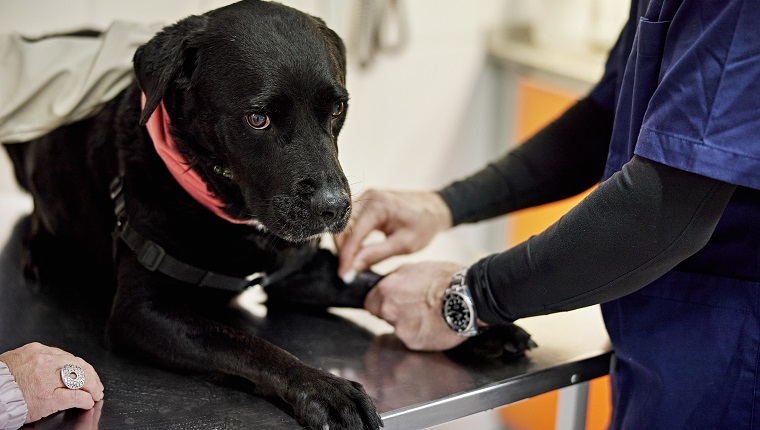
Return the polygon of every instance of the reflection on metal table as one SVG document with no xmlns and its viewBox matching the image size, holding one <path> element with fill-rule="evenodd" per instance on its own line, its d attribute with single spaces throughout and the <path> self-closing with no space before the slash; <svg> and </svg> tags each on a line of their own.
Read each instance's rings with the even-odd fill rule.
<svg viewBox="0 0 760 430">
<path fill-rule="evenodd" d="M 291 352 L 305 362 L 361 383 L 374 400 L 384 420 L 386 429 L 414 429 L 425 428 L 563 387 L 577 385 L 608 373 L 612 352 L 597 308 L 522 320 L 518 323 L 531 334 L 539 346 L 517 361 L 506 363 L 499 361 L 463 362 L 446 353 L 419 353 L 406 350 L 392 334 L 392 327 L 362 310 L 352 309 L 332 309 L 328 312 L 266 311 L 255 291 L 242 295 L 230 312 L 237 312 L 240 328 L 252 331 Z M 75 307 L 34 291 L 23 279 L 18 256 L 20 240 L 29 223 L 4 207 L 0 222 L 0 240 L 5 244 L 0 255 L 0 352 L 34 341 L 62 348 L 89 361 L 97 370 L 106 388 L 105 398 L 92 412 L 70 411 L 56 414 L 37 423 L 34 429 L 228 429 L 245 428 L 268 429 L 301 429 L 284 404 L 256 396 L 244 382 L 212 376 L 176 373 L 110 353 L 104 346 L 102 322 L 84 313 L 70 311 Z"/>
</svg>

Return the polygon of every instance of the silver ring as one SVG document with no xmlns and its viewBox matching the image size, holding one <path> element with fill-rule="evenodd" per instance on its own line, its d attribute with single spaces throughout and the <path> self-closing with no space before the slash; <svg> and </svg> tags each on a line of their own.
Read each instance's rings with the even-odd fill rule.
<svg viewBox="0 0 760 430">
<path fill-rule="evenodd" d="M 61 378 L 65 386 L 70 389 L 74 390 L 79 389 L 83 387 L 85 383 L 85 374 L 82 368 L 76 365 L 72 364 L 65 364 L 61 370 Z"/>
</svg>

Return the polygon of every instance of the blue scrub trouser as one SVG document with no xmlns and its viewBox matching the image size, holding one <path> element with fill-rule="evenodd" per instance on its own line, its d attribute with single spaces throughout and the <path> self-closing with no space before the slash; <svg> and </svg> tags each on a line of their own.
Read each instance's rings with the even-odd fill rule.
<svg viewBox="0 0 760 430">
<path fill-rule="evenodd" d="M 760 298 L 760 282 L 674 271 L 635 293 L 602 306 L 606 325 L 618 359 L 617 368 L 612 376 L 613 414 L 610 429 L 760 429 Z"/>
</svg>

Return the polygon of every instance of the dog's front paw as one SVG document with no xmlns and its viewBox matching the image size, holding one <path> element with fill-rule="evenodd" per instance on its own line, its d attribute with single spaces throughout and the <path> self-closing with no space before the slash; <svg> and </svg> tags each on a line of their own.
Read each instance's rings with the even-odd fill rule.
<svg viewBox="0 0 760 430">
<path fill-rule="evenodd" d="M 325 249 L 320 249 L 301 270 L 265 288 L 268 298 L 267 304 L 271 308 L 281 307 L 290 308 L 294 305 L 298 305 L 312 308 L 323 308 L 332 306 L 361 308 L 369 291 L 381 277 L 370 272 L 363 272 L 351 283 L 347 285 L 337 275 L 338 261 L 337 257 Z"/>
<path fill-rule="evenodd" d="M 530 334 L 516 324 L 509 323 L 505 325 L 493 326 L 479 335 L 471 338 L 457 347 L 450 351 L 452 354 L 463 358 L 475 358 L 512 360 L 524 356 L 526 351 L 538 346 L 531 338 Z"/>
<path fill-rule="evenodd" d="M 300 424 L 315 430 L 327 429 L 332 430 L 376 430 L 383 426 L 382 420 L 378 414 L 371 399 L 359 383 L 347 380 L 317 369 L 310 369 L 290 384 L 288 391 L 284 396 L 286 401 L 291 404 Z"/>
</svg>

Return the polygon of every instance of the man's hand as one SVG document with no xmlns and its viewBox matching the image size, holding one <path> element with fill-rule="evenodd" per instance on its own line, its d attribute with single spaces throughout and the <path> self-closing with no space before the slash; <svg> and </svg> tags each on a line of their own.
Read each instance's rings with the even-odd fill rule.
<svg viewBox="0 0 760 430">
<path fill-rule="evenodd" d="M 339 250 L 340 265 L 338 270 L 341 277 L 365 270 L 374 264 L 392 256 L 411 253 L 420 250 L 432 240 L 436 234 L 452 226 L 452 217 L 449 208 L 440 196 L 433 192 L 399 192 L 368 190 L 359 197 L 347 229 L 335 237 L 336 246 Z M 365 246 L 363 242 L 373 230 L 378 230 L 386 234 L 386 240 Z"/>
<path fill-rule="evenodd" d="M 448 350 L 464 342 L 466 338 L 456 335 L 448 326 L 442 317 L 442 305 L 444 292 L 449 286 L 454 273 L 463 266 L 455 263 L 425 262 L 402 266 L 382 279 L 366 298 L 364 306 L 368 311 L 395 326 L 397 336 L 409 349 L 431 351 Z"/>
</svg>

